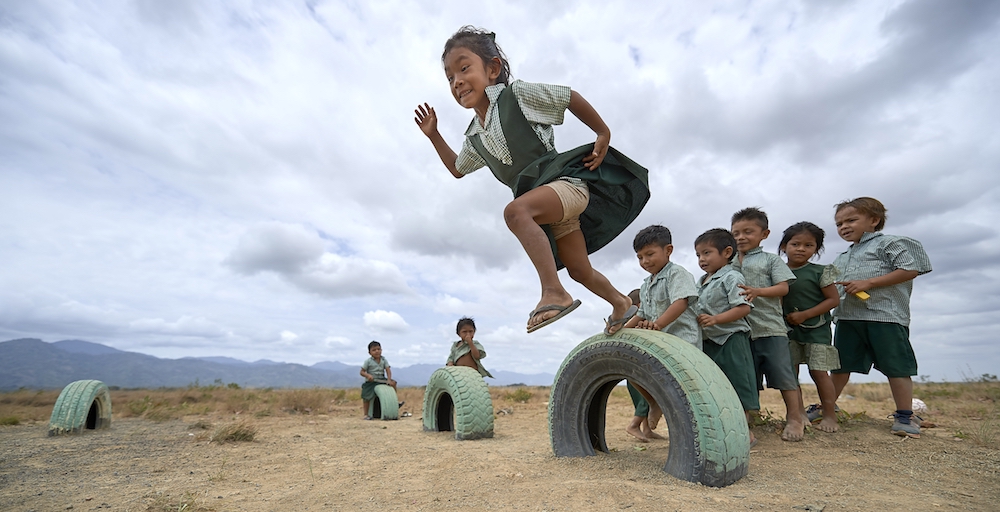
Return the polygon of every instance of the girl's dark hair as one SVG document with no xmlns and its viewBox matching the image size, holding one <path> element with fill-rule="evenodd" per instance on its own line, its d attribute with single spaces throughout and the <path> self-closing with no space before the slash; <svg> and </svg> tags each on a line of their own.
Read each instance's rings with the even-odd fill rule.
<svg viewBox="0 0 1000 512">
<path fill-rule="evenodd" d="M 817 257 L 822 252 L 825 234 L 824 230 L 811 222 L 803 221 L 792 225 L 784 230 L 782 238 L 780 242 L 778 251 L 787 253 L 786 246 L 792 237 L 801 233 L 807 233 L 811 235 L 815 238 L 817 246 L 816 253 Z"/>
<path fill-rule="evenodd" d="M 694 247 L 703 244 L 708 244 L 716 249 L 721 255 L 727 247 L 732 248 L 734 256 L 737 251 L 736 242 L 731 231 L 720 228 L 713 228 L 698 236 L 694 243 Z"/>
<path fill-rule="evenodd" d="M 496 81 L 508 85 L 511 76 L 509 63 L 506 56 L 495 40 L 495 33 L 469 25 L 462 27 L 446 41 L 441 59 L 443 63 L 449 52 L 458 47 L 466 48 L 480 57 L 486 67 L 494 57 L 500 59 L 501 69 Z"/>
<path fill-rule="evenodd" d="M 471 326 L 473 330 L 476 330 L 476 326 L 472 317 L 462 317 L 458 322 L 456 328 L 456 334 L 458 334 L 464 326 Z"/>
<path fill-rule="evenodd" d="M 379 342 L 372 340 L 368 345 L 368 350 L 370 351 L 375 347 L 379 347 L 381 346 Z"/>
</svg>

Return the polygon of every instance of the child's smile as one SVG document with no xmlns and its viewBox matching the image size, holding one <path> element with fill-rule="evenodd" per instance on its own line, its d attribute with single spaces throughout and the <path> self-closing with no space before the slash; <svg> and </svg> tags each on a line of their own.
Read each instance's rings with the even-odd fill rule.
<svg viewBox="0 0 1000 512">
<path fill-rule="evenodd" d="M 495 83 L 500 71 L 499 62 L 484 63 L 483 59 L 469 49 L 462 47 L 456 47 L 447 54 L 444 63 L 444 68 L 453 96 L 460 105 L 466 108 L 474 109 L 481 120 L 485 119 L 485 113 L 489 106 L 489 99 L 485 92 L 485 88 Z"/>
<path fill-rule="evenodd" d="M 740 253 L 745 253 L 759 246 L 763 240 L 767 238 L 769 234 L 769 230 L 762 228 L 755 220 L 740 220 L 732 224 L 732 233 L 736 241 L 738 249 Z"/>
</svg>

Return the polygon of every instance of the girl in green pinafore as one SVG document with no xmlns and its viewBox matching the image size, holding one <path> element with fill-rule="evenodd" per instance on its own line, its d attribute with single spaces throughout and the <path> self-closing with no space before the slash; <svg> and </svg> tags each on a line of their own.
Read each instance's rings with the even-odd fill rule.
<svg viewBox="0 0 1000 512">
<path fill-rule="evenodd" d="M 606 320 L 605 334 L 613 334 L 637 311 L 629 298 L 613 287 L 606 277 L 591 267 L 588 256 L 610 242 L 634 220 L 649 198 L 647 170 L 609 146 L 611 132 L 594 108 L 577 92 L 568 87 L 510 81 L 509 65 L 492 32 L 467 26 L 455 33 L 445 44 L 442 60 L 453 97 L 460 105 L 475 112 L 460 153 L 456 154 L 438 132 L 436 112 L 426 103 L 415 109 L 415 120 L 453 176 L 458 178 L 487 165 L 496 177 L 512 190 L 515 199 L 504 208 L 505 222 L 520 242 L 536 269 L 541 283 L 541 299 L 528 317 L 528 333 L 560 319 L 579 305 L 560 283 L 556 270 L 566 267 L 570 277 L 610 303 L 613 312 Z M 567 109 L 597 134 L 596 142 L 562 153 L 555 151 L 552 125 L 561 124 Z"/>
</svg>

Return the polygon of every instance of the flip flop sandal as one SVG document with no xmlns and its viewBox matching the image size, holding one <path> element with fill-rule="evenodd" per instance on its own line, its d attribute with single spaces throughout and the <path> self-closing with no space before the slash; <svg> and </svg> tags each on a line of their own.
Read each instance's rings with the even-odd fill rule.
<svg viewBox="0 0 1000 512">
<path fill-rule="evenodd" d="M 604 331 L 604 335 L 613 335 L 609 331 L 612 327 L 625 324 L 627 322 L 636 314 L 638 310 L 637 306 L 633 305 L 629 307 L 622 319 L 612 320 L 610 316 L 605 320 L 606 324 Z"/>
<path fill-rule="evenodd" d="M 558 311 L 558 313 L 554 316 L 545 320 L 538 324 L 527 328 L 527 332 L 530 333 L 552 323 L 565 316 L 583 303 L 579 300 L 575 300 L 568 306 L 564 306 L 556 304 L 544 305 L 532 311 L 529 315 L 529 320 L 540 313 L 547 311 Z"/>
</svg>

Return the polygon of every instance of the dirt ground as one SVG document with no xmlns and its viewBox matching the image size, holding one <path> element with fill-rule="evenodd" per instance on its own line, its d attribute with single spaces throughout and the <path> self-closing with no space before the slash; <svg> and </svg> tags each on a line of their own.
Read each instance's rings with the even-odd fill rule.
<svg viewBox="0 0 1000 512">
<path fill-rule="evenodd" d="M 509 408 L 513 413 L 496 416 L 494 439 L 456 442 L 451 433 L 421 431 L 421 388 L 400 390 L 412 415 L 395 421 L 361 421 L 359 402 L 337 404 L 322 414 L 284 414 L 251 419 L 258 431 L 253 442 L 216 443 L 208 440 L 209 429 L 238 419 L 231 415 L 188 416 L 158 423 L 145 418 L 114 418 L 111 429 L 47 438 L 47 421 L 0 427 L 0 511 L 111 510 L 385 510 L 830 510 L 998 510 L 1000 506 L 1000 451 L 996 446 L 972 441 L 932 407 L 930 418 L 941 426 L 925 430 L 920 440 L 889 435 L 889 401 L 841 400 L 842 409 L 857 416 L 841 424 L 841 432 L 830 435 L 811 429 L 802 443 L 782 442 L 775 431 L 778 421 L 753 429 L 761 442 L 751 451 L 749 476 L 721 490 L 680 481 L 662 472 L 670 441 L 636 442 L 623 431 L 633 412 L 625 390 L 616 391 L 609 402 L 607 440 L 613 452 L 587 458 L 557 458 L 552 454 L 547 429 L 546 388 L 531 388 L 535 396 L 526 403 L 505 402 L 494 389 L 494 409 Z M 761 397 L 765 408 L 783 415 L 779 394 L 768 390 Z"/>
</svg>

